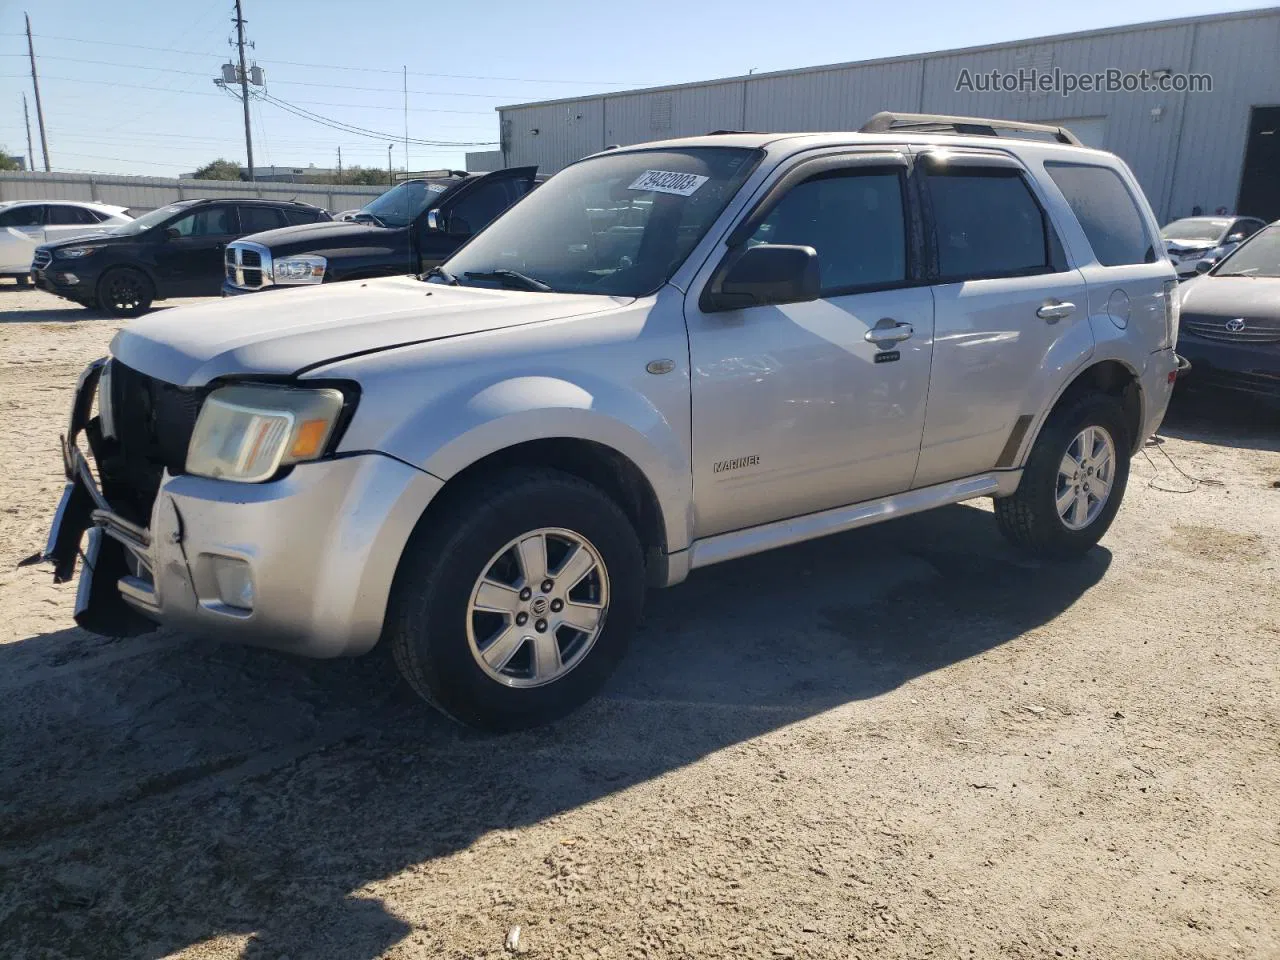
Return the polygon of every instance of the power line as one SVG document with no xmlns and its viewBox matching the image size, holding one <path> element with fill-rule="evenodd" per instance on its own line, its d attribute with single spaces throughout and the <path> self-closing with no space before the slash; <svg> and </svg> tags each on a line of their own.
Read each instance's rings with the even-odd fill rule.
<svg viewBox="0 0 1280 960">
<path fill-rule="evenodd" d="M 480 80 L 494 80 L 514 82 L 567 84 L 605 86 L 638 86 L 653 85 L 657 81 L 615 81 L 475 75 L 466 75 L 413 71 L 407 71 L 411 75 L 438 78 Z M 194 51 L 102 40 L 35 34 L 39 39 L 100 45 L 195 56 L 208 56 L 208 51 Z M 326 63 L 274 60 L 271 62 L 284 66 L 294 66 L 328 70 L 341 70 L 361 72 L 398 74 L 402 72 L 387 68 L 361 67 Z M 23 36 L 22 34 L 0 33 L 0 36 Z"/>
<path fill-rule="evenodd" d="M 362 127 L 326 117 L 277 98 L 266 92 L 256 92 L 253 96 L 294 115 L 343 132 L 374 139 L 393 140 L 401 139 L 395 135 Z M 459 147 L 493 145 L 499 141 L 446 141 L 406 138 L 409 143 L 430 146 L 444 146 Z"/>
</svg>

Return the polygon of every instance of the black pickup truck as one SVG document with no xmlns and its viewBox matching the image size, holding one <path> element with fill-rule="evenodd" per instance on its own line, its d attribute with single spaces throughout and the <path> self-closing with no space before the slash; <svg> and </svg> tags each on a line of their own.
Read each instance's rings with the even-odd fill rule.
<svg viewBox="0 0 1280 960">
<path fill-rule="evenodd" d="M 448 258 L 459 246 L 538 185 L 537 167 L 520 167 L 480 175 L 448 170 L 426 178 L 406 180 L 370 202 L 350 219 L 270 230 L 244 237 L 226 246 L 222 295 L 237 295 L 266 289 L 425 272 Z"/>
</svg>

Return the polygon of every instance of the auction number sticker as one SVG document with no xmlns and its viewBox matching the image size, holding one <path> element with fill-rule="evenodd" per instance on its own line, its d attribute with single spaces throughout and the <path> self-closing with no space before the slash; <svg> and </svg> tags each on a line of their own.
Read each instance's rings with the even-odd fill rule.
<svg viewBox="0 0 1280 960">
<path fill-rule="evenodd" d="M 648 191 L 689 197 L 711 178 L 706 176 L 658 170 L 646 170 L 628 188 L 637 191 Z"/>
</svg>

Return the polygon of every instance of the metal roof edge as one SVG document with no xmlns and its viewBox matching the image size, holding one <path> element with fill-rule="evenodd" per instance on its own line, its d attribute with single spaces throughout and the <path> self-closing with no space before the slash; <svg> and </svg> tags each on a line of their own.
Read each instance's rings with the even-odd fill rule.
<svg viewBox="0 0 1280 960">
<path fill-rule="evenodd" d="M 496 111 L 504 111 L 576 103 L 702 87 L 710 87 L 747 81 L 901 63 L 909 63 L 931 58 L 980 53 L 1029 45 L 1083 39 L 1104 35 L 1136 32 L 1141 30 L 1170 28 L 1188 25 L 1280 15 L 1280 6 L 1269 7 L 1136 23 L 980 45 L 923 52 L 912 54 L 795 68 L 648 87 L 495 106 Z"/>
</svg>

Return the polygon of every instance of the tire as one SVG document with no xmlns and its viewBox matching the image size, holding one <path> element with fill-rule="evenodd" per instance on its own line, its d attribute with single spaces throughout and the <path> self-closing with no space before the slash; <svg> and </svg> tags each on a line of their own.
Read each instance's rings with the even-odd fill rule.
<svg viewBox="0 0 1280 960">
<path fill-rule="evenodd" d="M 641 613 L 645 586 L 643 554 L 634 528 L 617 504 L 596 487 L 570 475 L 546 468 L 492 474 L 432 513 L 432 523 L 418 525 L 405 550 L 391 591 L 385 635 L 401 674 L 421 697 L 458 722 L 489 731 L 508 731 L 546 724 L 574 710 L 594 695 L 622 659 Z M 574 576 L 567 561 L 585 544 L 580 564 L 597 563 L 571 585 L 555 582 L 556 575 Z M 527 583 L 525 568 L 537 569 L 536 538 L 541 537 L 548 573 Z M 590 623 L 590 614 L 599 618 L 591 634 L 569 625 L 555 626 L 560 616 Z M 476 610 L 472 603 L 504 610 L 502 614 Z M 480 596 L 480 580 L 487 574 L 484 590 L 494 591 Z M 533 542 L 527 561 L 521 550 Z"/>
<path fill-rule="evenodd" d="M 28 275 L 16 275 L 14 278 L 16 285 L 19 289 L 25 289 L 31 287 L 30 278 Z"/>
<path fill-rule="evenodd" d="M 1028 458 L 1019 487 L 1013 495 L 995 499 L 995 514 L 1000 532 L 1015 546 L 1046 557 L 1065 558 L 1080 555 L 1095 546 L 1110 526 L 1120 506 L 1127 484 L 1132 443 L 1121 404 L 1114 398 L 1104 394 L 1086 394 L 1069 401 L 1050 415 Z M 1089 430 L 1091 443 L 1098 454 L 1083 463 L 1074 481 L 1065 472 L 1069 458 L 1077 461 Z M 1098 478 L 1103 475 L 1107 441 L 1111 450 L 1110 487 L 1097 508 Z M 1066 501 L 1066 511 L 1059 511 L 1059 496 Z M 1091 463 L 1096 475 L 1088 474 Z"/>
<path fill-rule="evenodd" d="M 135 317 L 149 311 L 154 298 L 154 287 L 149 278 L 141 271 L 128 267 L 116 267 L 104 274 L 97 287 L 96 300 L 103 311 L 114 317 Z"/>
</svg>

